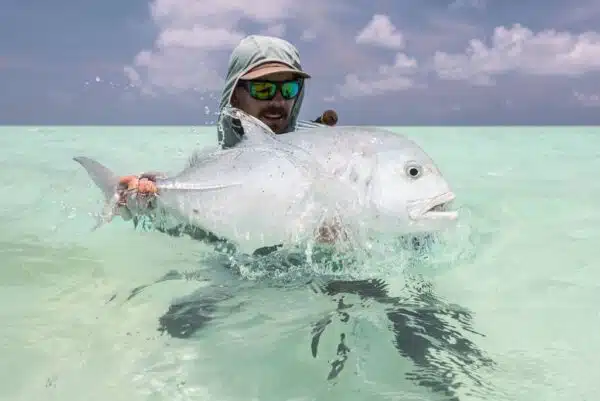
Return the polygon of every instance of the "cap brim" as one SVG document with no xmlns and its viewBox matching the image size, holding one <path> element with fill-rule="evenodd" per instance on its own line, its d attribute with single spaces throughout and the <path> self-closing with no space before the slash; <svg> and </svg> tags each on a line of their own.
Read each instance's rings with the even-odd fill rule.
<svg viewBox="0 0 600 401">
<path fill-rule="evenodd" d="M 310 78 L 310 75 L 304 72 L 289 67 L 283 66 L 271 66 L 251 71 L 243 75 L 240 79 L 247 80 L 252 80 L 265 77 L 265 76 L 277 73 L 287 72 L 303 78 Z"/>
</svg>

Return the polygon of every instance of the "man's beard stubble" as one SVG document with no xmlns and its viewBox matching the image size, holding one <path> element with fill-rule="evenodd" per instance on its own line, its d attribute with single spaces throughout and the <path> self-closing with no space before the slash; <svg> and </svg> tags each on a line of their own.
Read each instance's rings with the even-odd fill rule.
<svg viewBox="0 0 600 401">
<path fill-rule="evenodd" d="M 287 123 L 289 114 L 284 107 L 272 105 L 265 108 L 259 112 L 258 118 L 268 126 L 273 132 L 278 133 L 284 128 Z M 277 114 L 281 116 L 281 118 L 275 121 L 269 120 L 266 116 L 270 114 Z"/>
</svg>

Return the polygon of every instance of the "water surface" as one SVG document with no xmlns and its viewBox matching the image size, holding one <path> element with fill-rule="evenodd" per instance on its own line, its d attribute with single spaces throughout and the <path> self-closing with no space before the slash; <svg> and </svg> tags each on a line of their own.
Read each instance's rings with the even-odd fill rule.
<svg viewBox="0 0 600 401">
<path fill-rule="evenodd" d="M 93 157 L 122 174 L 153 170 L 178 171 L 193 148 L 214 143 L 214 128 L 158 127 L 133 128 L 5 127 L 0 130 L 0 184 L 4 195 L 0 200 L 0 304 L 0 317 L 4 323 L 0 336 L 0 399 L 13 400 L 228 400 L 415 400 L 419 399 L 504 400 L 593 400 L 599 391 L 600 366 L 595 360 L 600 351 L 600 295 L 598 267 L 600 172 L 600 130 L 596 128 L 511 127 L 497 128 L 393 128 L 414 138 L 434 158 L 456 191 L 463 218 L 454 236 L 416 272 L 424 275 L 429 290 L 401 288 L 406 282 L 400 255 L 386 257 L 386 278 L 391 292 L 416 302 L 435 302 L 443 313 L 419 312 L 413 322 L 434 340 L 427 359 L 436 362 L 437 369 L 420 367 L 409 355 L 401 356 L 392 333 L 393 319 L 379 302 L 371 301 L 361 306 L 357 296 L 346 296 L 346 302 L 357 304 L 348 311 L 349 321 L 335 311 L 339 297 L 314 293 L 308 288 L 242 287 L 235 298 L 224 300 L 214 312 L 215 319 L 189 338 L 174 338 L 158 331 L 159 320 L 179 298 L 214 291 L 213 282 L 244 284 L 228 271 L 218 271 L 211 248 L 185 238 L 172 238 L 153 232 L 137 232 L 121 220 L 90 233 L 101 202 L 100 193 L 72 157 L 83 154 Z M 311 354 L 311 329 L 329 312 L 333 320 L 321 336 L 317 358 Z M 343 333 L 349 350 L 342 373 L 327 381 Z M 128 300 L 132 288 L 153 282 L 172 270 L 187 275 L 183 279 L 166 281 L 150 286 Z M 494 362 L 488 365 L 469 364 L 459 358 L 477 351 Z M 430 389 L 450 381 L 460 383 L 451 398 Z M 461 321 L 470 320 L 451 311 L 469 310 L 473 335 Z M 420 341 L 414 330 L 404 332 L 416 351 Z M 431 383 L 419 386 L 411 377 L 429 378 Z"/>
</svg>

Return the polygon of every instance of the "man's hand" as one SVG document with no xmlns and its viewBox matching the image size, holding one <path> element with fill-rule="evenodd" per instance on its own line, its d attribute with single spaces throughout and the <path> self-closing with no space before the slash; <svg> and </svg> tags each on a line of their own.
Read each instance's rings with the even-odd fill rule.
<svg viewBox="0 0 600 401">
<path fill-rule="evenodd" d="M 156 179 L 159 173 L 145 173 L 139 176 L 132 175 L 124 176 L 119 179 L 118 189 L 120 198 L 119 203 L 121 205 L 127 205 L 128 198 L 132 195 L 140 196 L 150 196 L 158 194 L 158 189 L 156 185 Z"/>
<path fill-rule="evenodd" d="M 314 122 L 327 125 L 330 126 L 334 126 L 336 125 L 338 121 L 338 117 L 337 113 L 333 110 L 325 110 L 322 115 L 317 118 Z"/>
</svg>

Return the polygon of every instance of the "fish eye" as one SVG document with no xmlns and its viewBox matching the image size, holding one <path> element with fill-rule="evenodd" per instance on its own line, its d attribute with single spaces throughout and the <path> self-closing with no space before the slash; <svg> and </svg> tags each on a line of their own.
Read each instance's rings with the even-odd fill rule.
<svg viewBox="0 0 600 401">
<path fill-rule="evenodd" d="M 419 178 L 422 174 L 423 170 L 421 166 L 414 164 L 410 164 L 406 166 L 405 171 L 408 176 L 413 179 Z"/>
</svg>

